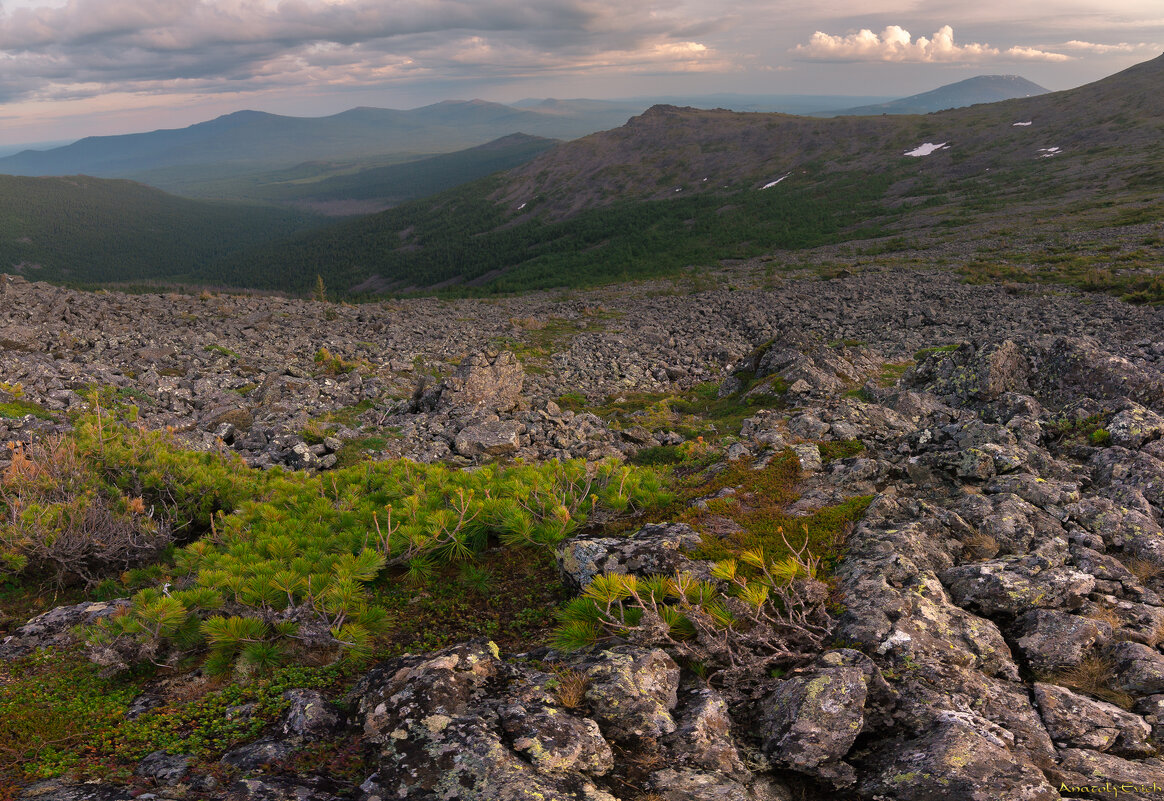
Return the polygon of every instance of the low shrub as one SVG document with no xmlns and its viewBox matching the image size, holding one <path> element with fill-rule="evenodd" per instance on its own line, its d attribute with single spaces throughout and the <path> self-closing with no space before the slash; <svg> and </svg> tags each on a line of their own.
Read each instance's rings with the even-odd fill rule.
<svg viewBox="0 0 1164 801">
<path fill-rule="evenodd" d="M 616 463 L 550 462 L 541 465 L 487 466 L 471 472 L 403 461 L 360 464 L 323 475 L 251 470 L 227 455 L 183 453 L 159 438 L 107 420 L 78 428 L 79 450 L 107 480 L 109 493 L 131 485 L 165 499 L 162 507 L 173 528 L 205 530 L 211 533 L 176 551 L 161 588 L 148 587 L 135 594 L 129 613 L 109 619 L 87 632 L 93 660 L 119 670 L 142 661 L 171 663 L 204 648 L 210 649 L 206 669 L 212 673 L 264 670 L 311 650 L 360 661 L 370 654 L 375 638 L 391 628 L 386 610 L 370 600 L 369 587 L 388 568 L 404 570 L 403 580 L 421 580 L 444 563 L 470 561 L 491 542 L 507 546 L 552 546 L 584 524 L 592 514 L 625 515 L 669 503 L 672 497 L 656 471 Z"/>
</svg>

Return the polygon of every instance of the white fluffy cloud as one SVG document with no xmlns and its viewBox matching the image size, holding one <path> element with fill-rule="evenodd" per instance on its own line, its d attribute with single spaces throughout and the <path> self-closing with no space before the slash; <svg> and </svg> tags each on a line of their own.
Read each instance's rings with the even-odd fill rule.
<svg viewBox="0 0 1164 801">
<path fill-rule="evenodd" d="M 915 40 L 909 32 L 900 26 L 890 25 L 878 34 L 869 29 L 843 35 L 832 35 L 817 30 L 808 43 L 797 45 L 792 51 L 798 58 L 814 60 L 851 62 L 870 61 L 926 63 L 972 63 L 990 60 L 1012 60 L 1065 61 L 1071 58 L 1067 55 L 1024 46 L 1017 46 L 1004 50 L 981 43 L 959 44 L 955 42 L 953 28 L 947 24 L 929 37 L 921 36 Z"/>
</svg>

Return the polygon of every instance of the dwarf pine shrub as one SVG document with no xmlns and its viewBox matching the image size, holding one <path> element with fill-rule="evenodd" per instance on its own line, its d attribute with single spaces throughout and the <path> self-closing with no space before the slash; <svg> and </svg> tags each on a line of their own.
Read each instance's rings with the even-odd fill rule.
<svg viewBox="0 0 1164 801">
<path fill-rule="evenodd" d="M 324 650 L 357 661 L 370 655 L 375 639 L 393 626 L 387 611 L 371 602 L 370 585 L 392 569 L 401 581 L 425 577 L 445 563 L 470 561 L 487 546 L 552 546 L 575 531 L 595 512 L 628 513 L 669 503 L 671 498 L 658 473 L 609 461 L 594 465 L 578 461 L 460 470 L 403 461 L 360 464 L 323 475 L 251 470 L 230 454 L 196 454 L 177 449 L 162 435 L 145 433 L 106 417 L 83 420 L 74 435 L 78 450 L 110 496 L 129 491 L 141 493 L 174 530 L 206 534 L 176 551 L 161 588 L 145 589 L 133 597 L 128 613 L 105 620 L 86 633 L 94 659 L 116 668 L 142 661 L 163 662 L 205 648 L 210 672 L 263 669 L 311 651 Z M 487 587 L 487 576 L 465 570 L 474 584 Z"/>
</svg>

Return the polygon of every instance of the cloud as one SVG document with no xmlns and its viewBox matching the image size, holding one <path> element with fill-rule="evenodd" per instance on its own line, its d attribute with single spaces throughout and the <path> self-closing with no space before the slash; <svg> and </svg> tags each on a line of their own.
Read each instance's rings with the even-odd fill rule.
<svg viewBox="0 0 1164 801">
<path fill-rule="evenodd" d="M 1072 40 L 1065 43 L 1060 47 L 1097 54 L 1120 53 L 1130 53 L 1140 49 L 1154 49 L 1153 45 L 1144 43 L 1134 44 L 1125 43 L 1113 44 L 1100 44 L 1077 40 Z"/>
<path fill-rule="evenodd" d="M 0 102 L 87 96 L 109 91 L 152 93 L 179 91 L 220 92 L 258 91 L 274 83 L 289 83 L 292 79 L 325 86 L 379 85 L 421 76 L 463 79 L 573 70 L 577 72 L 694 72 L 732 69 L 699 35 L 724 23 L 714 14 L 695 24 L 689 10 L 657 0 L 630 4 L 616 0 L 445 0 L 173 0 L 63 0 L 45 0 L 0 10 Z"/>
<path fill-rule="evenodd" d="M 889 25 L 879 35 L 868 29 L 844 35 L 832 35 L 817 30 L 807 44 L 801 44 L 792 49 L 792 54 L 800 59 L 843 62 L 873 61 L 923 63 L 968 63 L 989 60 L 1022 60 L 1065 61 L 1071 58 L 1066 55 L 1028 47 L 1016 46 L 1004 51 L 986 44 L 976 43 L 959 44 L 954 41 L 953 28 L 948 25 L 943 26 L 929 38 L 923 36 L 913 40 L 911 33 L 898 25 Z"/>
</svg>

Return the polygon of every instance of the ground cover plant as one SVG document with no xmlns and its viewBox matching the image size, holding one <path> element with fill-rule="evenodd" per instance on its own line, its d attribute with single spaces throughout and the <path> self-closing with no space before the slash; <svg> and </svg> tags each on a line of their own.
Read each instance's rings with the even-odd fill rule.
<svg viewBox="0 0 1164 801">
<path fill-rule="evenodd" d="M 114 575 L 158 555 L 169 543 L 194 540 L 174 551 L 157 584 L 137 591 L 128 612 L 89 631 L 89 644 L 107 665 L 123 669 L 140 662 L 174 664 L 207 648 L 206 669 L 212 673 L 268 668 L 292 656 L 317 651 L 359 660 L 370 655 L 375 638 L 391 630 L 389 611 L 371 600 L 371 585 L 389 568 L 414 581 L 428 578 L 445 564 L 469 561 L 490 546 L 551 546 L 576 530 L 593 514 L 623 514 L 669 502 L 670 496 L 657 472 L 616 463 L 552 462 L 540 465 L 486 466 L 471 472 L 404 461 L 359 464 L 323 475 L 252 471 L 229 453 L 194 454 L 175 449 L 164 438 L 99 414 L 81 420 L 71 438 L 35 448 L 14 462 L 3 479 L 5 521 L 0 532 L 4 568 L 10 575 L 51 571 L 58 582 L 81 580 L 93 587 L 104 571 Z M 116 549 L 90 534 L 97 522 L 117 530 Z"/>
<path fill-rule="evenodd" d="M 615 429 L 642 427 L 651 432 L 674 431 L 692 442 L 705 441 L 710 445 L 739 434 L 744 421 L 763 408 L 783 408 L 785 385 L 777 375 L 759 382 L 747 380 L 741 390 L 725 397 L 719 397 L 719 384 L 711 382 L 696 385 L 685 391 L 665 393 L 630 392 L 593 403 L 580 393 L 572 392 L 558 397 L 561 408 L 594 413 L 604 419 Z M 642 465 L 675 463 L 676 445 L 659 448 L 644 448 L 632 457 L 632 462 Z"/>
<path fill-rule="evenodd" d="M 828 578 L 843 554 L 847 532 L 864 514 L 873 497 L 857 496 L 805 516 L 791 515 L 786 508 L 800 497 L 796 487 L 802 478 L 797 455 L 786 451 L 757 471 L 741 459 L 709 473 L 698 469 L 683 480 L 688 496 L 701 496 L 704 500 L 687 506 L 677 517 L 702 534 L 702 544 L 690 555 L 713 562 L 710 582 L 687 573 L 646 578 L 610 573 L 596 577 L 580 596 L 564 604 L 554 642 L 560 649 L 573 650 L 616 637 L 671 647 L 694 670 L 719 682 L 738 681 L 794 665 L 824 645 L 831 632 Z M 859 452 L 861 443 L 845 442 L 830 449 L 836 459 Z"/>
<path fill-rule="evenodd" d="M 361 463 L 322 475 L 251 470 L 230 452 L 196 453 L 182 450 L 165 434 L 137 429 L 128 415 L 103 412 L 80 418 L 72 435 L 21 452 L 0 482 L 0 528 L 7 604 L 23 609 L 17 596 L 36 594 L 47 578 L 62 588 L 64 599 L 132 596 L 125 610 L 80 633 L 88 654 L 45 651 L 13 664 L 0 679 L 0 708 L 9 712 L 0 728 L 0 786 L 74 770 L 77 774 L 125 778 L 132 763 L 157 746 L 214 760 L 228 747 L 252 737 L 281 712 L 281 691 L 291 686 L 330 686 L 369 658 L 438 647 L 480 634 L 509 647 L 545 638 L 563 595 L 549 547 L 586 524 L 668 505 L 673 498 L 660 472 L 615 463 L 553 462 L 540 465 L 486 466 L 472 472 L 406 462 Z M 186 675 L 196 666 L 210 683 L 130 724 L 123 721 L 127 704 L 152 677 Z M 126 532 L 119 542 L 147 543 L 149 548 L 110 555 L 94 537 L 72 536 L 87 507 L 96 509 Z M 224 707 L 254 703 L 258 711 L 244 721 L 222 722 Z"/>
</svg>

